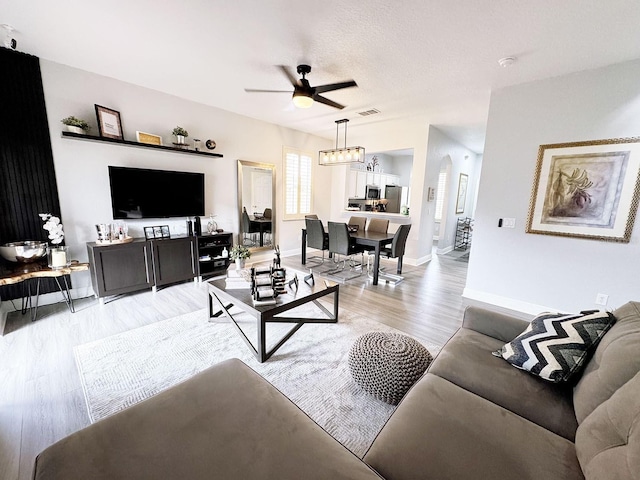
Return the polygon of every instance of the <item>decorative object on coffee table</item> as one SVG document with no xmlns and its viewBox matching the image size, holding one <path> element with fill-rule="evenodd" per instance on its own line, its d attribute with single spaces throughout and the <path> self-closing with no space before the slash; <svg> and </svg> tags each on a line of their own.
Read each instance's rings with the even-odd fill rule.
<svg viewBox="0 0 640 480">
<path fill-rule="evenodd" d="M 250 250 L 246 246 L 239 244 L 235 244 L 232 248 L 230 252 L 230 258 L 236 262 L 236 269 L 240 269 L 244 268 L 245 262 L 247 258 L 250 258 L 251 254 Z"/>
<path fill-rule="evenodd" d="M 426 348 L 413 338 L 397 333 L 370 332 L 358 338 L 350 349 L 348 361 L 349 368 L 354 381 L 368 393 L 385 402 L 394 405 L 398 403 L 411 387 L 424 373 L 432 361 L 432 356 Z"/>
</svg>

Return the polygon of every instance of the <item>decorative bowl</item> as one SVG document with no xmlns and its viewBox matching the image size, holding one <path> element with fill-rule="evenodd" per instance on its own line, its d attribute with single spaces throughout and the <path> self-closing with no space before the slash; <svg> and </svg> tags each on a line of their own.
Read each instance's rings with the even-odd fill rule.
<svg viewBox="0 0 640 480">
<path fill-rule="evenodd" d="M 0 255 L 6 260 L 17 263 L 29 263 L 37 261 L 45 255 L 47 250 L 47 243 L 38 241 L 24 241 L 20 242 L 11 242 L 0 246 Z"/>
</svg>

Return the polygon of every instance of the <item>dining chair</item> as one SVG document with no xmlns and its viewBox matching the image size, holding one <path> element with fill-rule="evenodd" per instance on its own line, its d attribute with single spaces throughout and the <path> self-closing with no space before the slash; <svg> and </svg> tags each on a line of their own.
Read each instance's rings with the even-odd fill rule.
<svg viewBox="0 0 640 480">
<path fill-rule="evenodd" d="M 402 261 L 409 232 L 411 228 L 411 224 L 404 224 L 399 227 L 395 234 L 390 247 L 385 247 L 381 249 L 380 254 L 381 257 L 398 259 L 397 268 L 397 274 L 392 274 L 379 270 L 379 279 L 383 279 L 390 283 L 397 284 L 405 279 L 401 276 L 402 270 Z"/>
<path fill-rule="evenodd" d="M 267 244 L 270 245 L 272 244 L 272 224 L 270 221 L 269 223 L 264 225 L 263 227 L 263 231 L 267 236 L 268 237 Z M 264 219 L 272 220 L 272 209 L 270 208 L 265 208 L 263 215 Z"/>
<path fill-rule="evenodd" d="M 360 267 L 360 272 L 356 275 L 344 279 L 347 280 L 357 277 L 362 274 L 362 267 L 364 260 L 363 256 L 364 248 L 356 244 L 354 239 L 349 234 L 347 223 L 332 222 L 328 222 L 329 238 L 329 251 L 334 257 L 334 262 L 340 263 L 338 255 L 342 255 L 344 258 L 342 261 L 342 266 L 335 269 L 327 271 L 323 273 L 335 273 L 343 271 L 346 267 L 348 259 L 350 271 Z M 358 254 L 362 256 L 361 262 L 357 265 L 352 257 Z"/>
<path fill-rule="evenodd" d="M 252 246 L 256 246 L 255 236 L 254 234 L 260 231 L 250 219 L 245 207 L 243 207 L 242 222 L 243 220 L 243 244 L 247 239 L 247 235 L 249 235 L 248 241 L 250 241 Z"/>
<path fill-rule="evenodd" d="M 305 219 L 318 219 L 318 216 L 315 214 L 307 214 L 306 216 L 305 214 Z"/>
<path fill-rule="evenodd" d="M 367 231 L 385 233 L 388 231 L 389 220 L 375 218 L 371 218 L 366 228 Z"/>
<path fill-rule="evenodd" d="M 325 259 L 324 252 L 329 249 L 329 236 L 325 231 L 322 223 L 319 219 L 305 218 L 306 232 L 307 236 L 306 239 L 307 247 L 313 248 L 322 251 L 322 257 L 315 256 L 307 258 L 307 261 L 313 260 L 317 262 L 320 258 L 318 265 L 324 264 Z"/>
<path fill-rule="evenodd" d="M 372 232 L 387 233 L 389 221 L 384 219 L 370 218 L 366 229 L 368 232 Z M 369 253 L 370 253 L 376 249 L 373 247 L 364 247 L 367 252 L 367 271 L 369 271 L 370 257 Z"/>
<path fill-rule="evenodd" d="M 364 231 L 366 222 L 366 217 L 355 216 L 351 216 L 348 222 L 349 227 L 350 226 L 356 226 L 358 227 L 358 231 Z"/>
</svg>

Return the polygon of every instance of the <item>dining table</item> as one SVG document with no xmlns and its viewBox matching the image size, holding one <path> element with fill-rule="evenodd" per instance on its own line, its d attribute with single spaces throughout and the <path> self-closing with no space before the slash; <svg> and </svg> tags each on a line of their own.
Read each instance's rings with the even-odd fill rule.
<svg viewBox="0 0 640 480">
<path fill-rule="evenodd" d="M 264 246 L 264 234 L 271 232 L 272 228 L 272 219 L 270 218 L 253 215 L 249 217 L 250 222 L 259 230 L 259 244 L 261 247 Z"/>
<path fill-rule="evenodd" d="M 359 230 L 357 231 L 350 231 L 349 234 L 355 241 L 357 245 L 375 248 L 374 249 L 373 281 L 372 282 L 373 286 L 378 284 L 379 276 L 380 252 L 383 247 L 393 242 L 395 234 L 386 232 L 376 232 L 364 230 Z M 307 235 L 306 228 L 302 228 L 301 243 L 301 262 L 304 266 L 306 263 L 306 243 Z M 398 257 L 398 262 L 402 261 L 402 257 Z"/>
</svg>

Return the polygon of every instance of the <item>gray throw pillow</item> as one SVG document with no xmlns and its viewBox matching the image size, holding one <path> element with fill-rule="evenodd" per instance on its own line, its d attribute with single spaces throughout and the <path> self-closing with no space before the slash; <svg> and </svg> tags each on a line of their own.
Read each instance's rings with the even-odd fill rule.
<svg viewBox="0 0 640 480">
<path fill-rule="evenodd" d="M 545 380 L 556 383 L 572 380 L 581 370 L 602 337 L 616 321 L 612 313 L 597 311 L 585 311 L 578 314 L 544 313 L 535 317 L 525 331 L 512 341 L 506 344 L 499 350 L 491 353 L 496 356 L 501 357 L 517 368 L 525 370 Z"/>
</svg>

